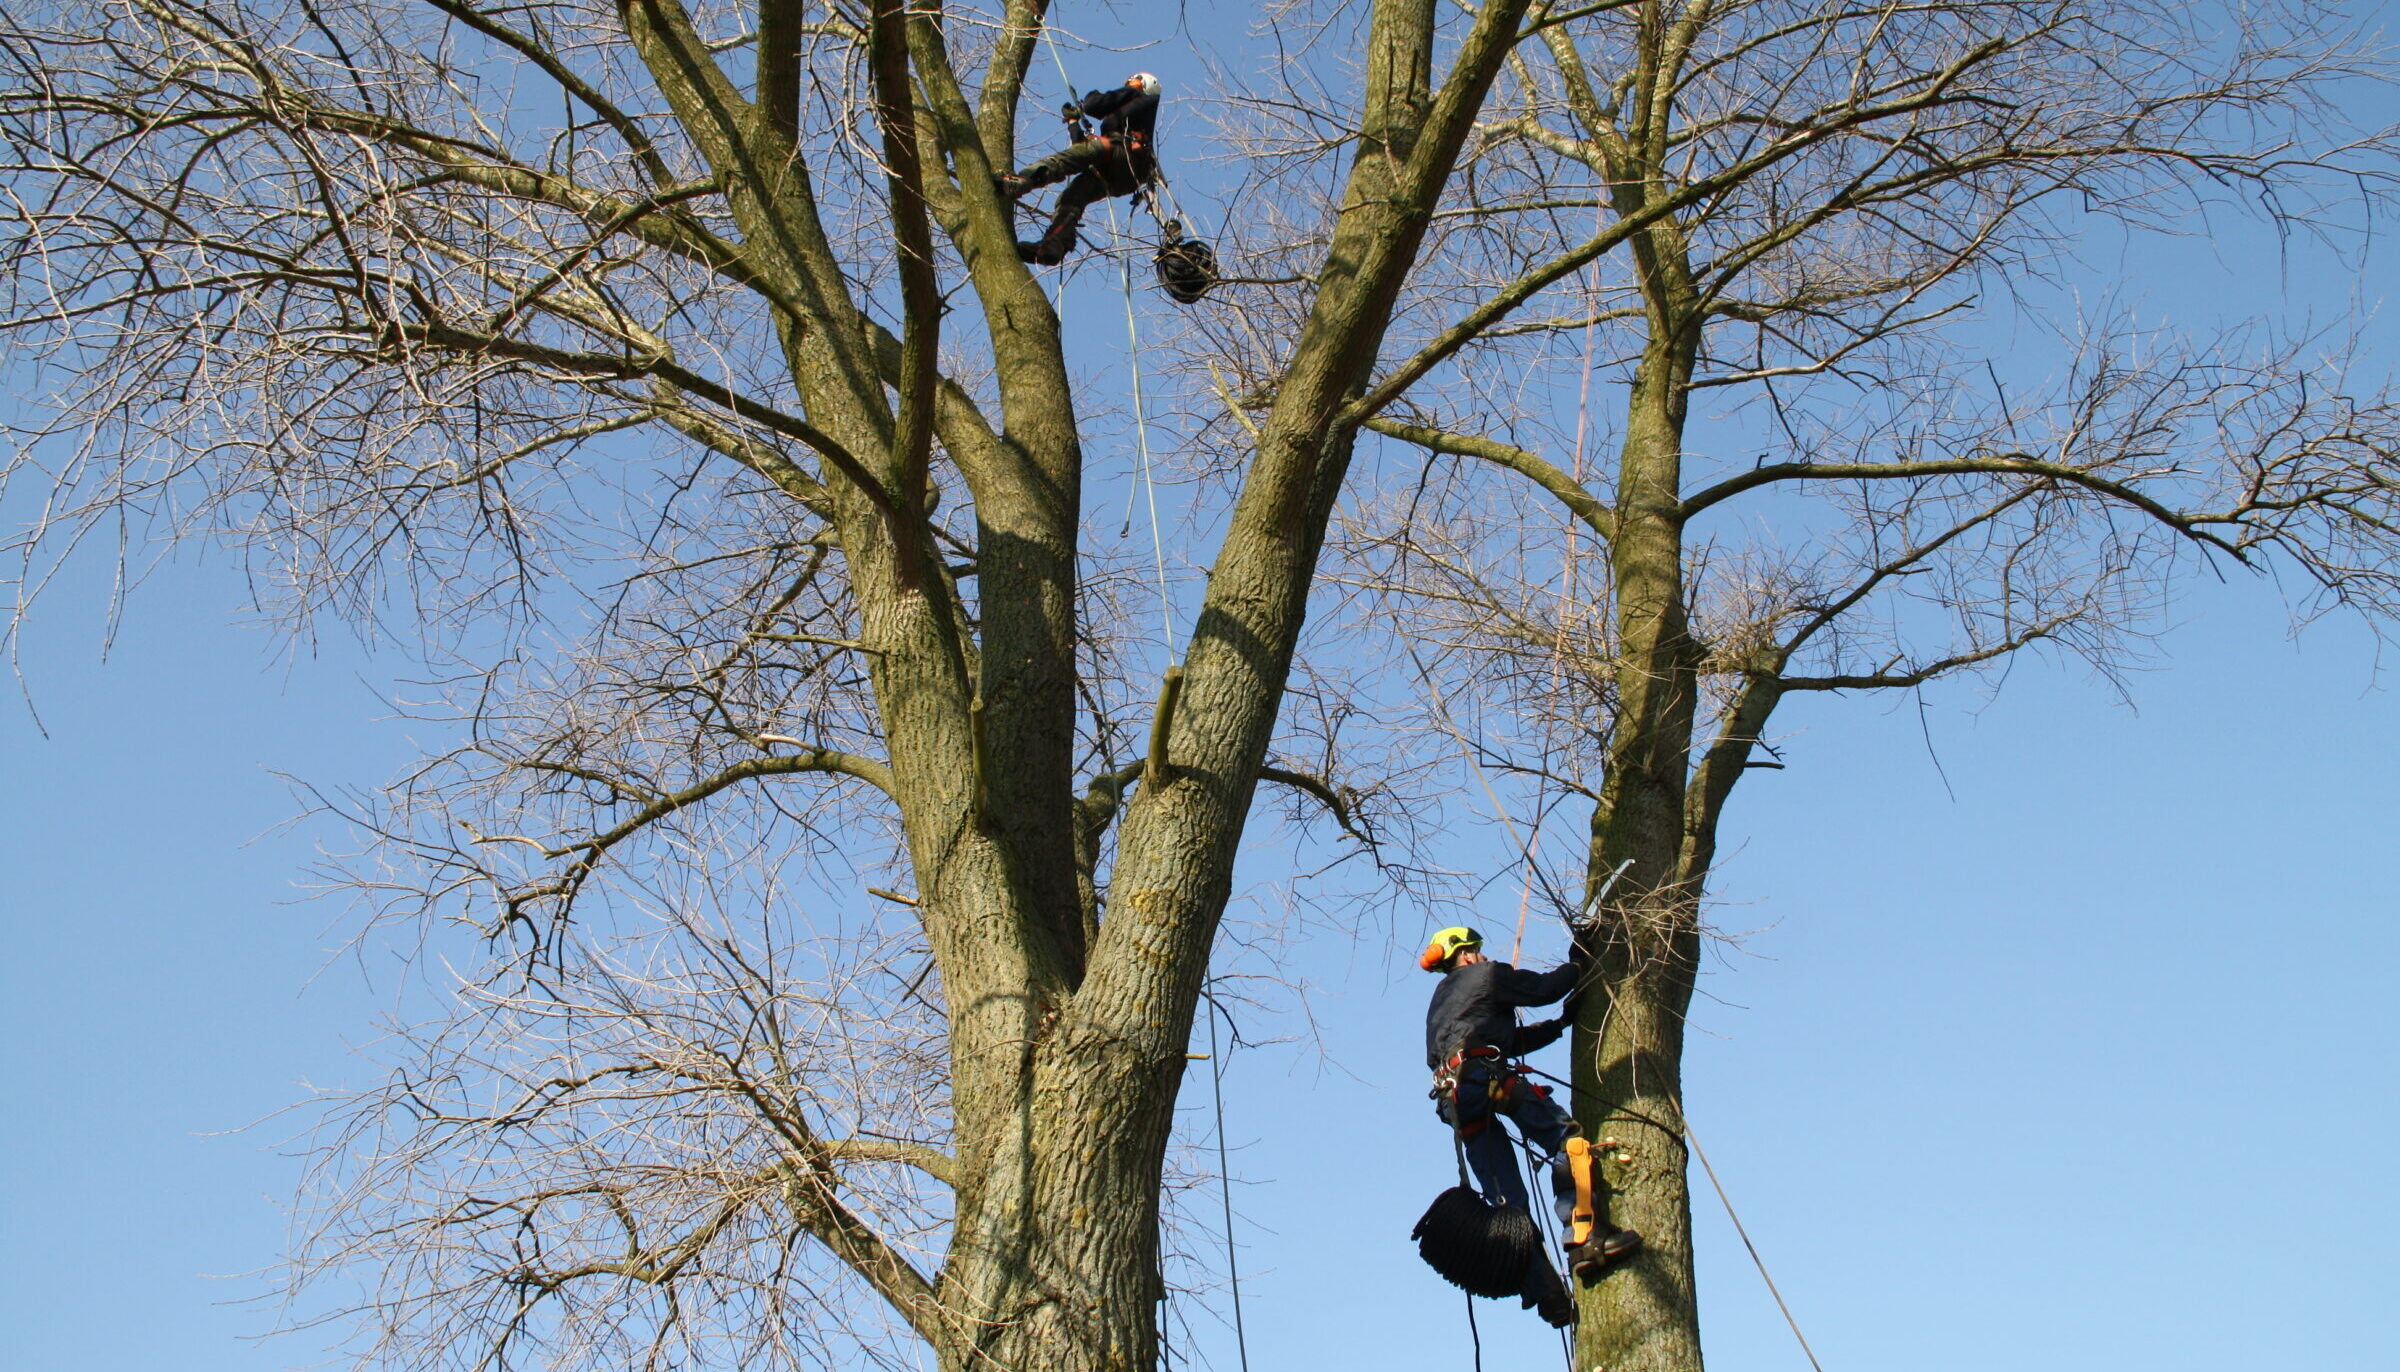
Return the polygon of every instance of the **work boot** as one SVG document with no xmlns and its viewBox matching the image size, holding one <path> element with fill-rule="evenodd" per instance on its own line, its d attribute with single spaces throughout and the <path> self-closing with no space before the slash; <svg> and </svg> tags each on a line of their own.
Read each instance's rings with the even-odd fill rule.
<svg viewBox="0 0 2400 1372">
<path fill-rule="evenodd" d="M 1032 265 L 1053 266 L 1063 263 L 1078 241 L 1071 225 L 1065 233 L 1051 232 L 1038 241 L 1031 242 L 1020 240 L 1016 245 L 1020 260 Z"/>
<path fill-rule="evenodd" d="M 1617 1229 L 1604 1234 L 1596 1234 L 1581 1245 L 1567 1245 L 1567 1257 L 1569 1269 L 1580 1283 L 1587 1286 L 1594 1284 L 1611 1268 L 1639 1253 L 1644 1243 L 1638 1231 L 1628 1229 Z"/>
<path fill-rule="evenodd" d="M 1546 1259 L 1536 1254 L 1526 1275 L 1526 1288 L 1521 1296 L 1521 1307 L 1535 1309 L 1541 1318 L 1553 1328 L 1571 1328 L 1576 1320 L 1576 1307 L 1572 1297 Z"/>
<path fill-rule="evenodd" d="M 1544 1295 L 1539 1301 L 1537 1313 L 1549 1326 L 1560 1329 L 1569 1329 L 1575 1325 L 1577 1312 L 1574 1301 L 1564 1289 L 1560 1288 Z"/>
</svg>

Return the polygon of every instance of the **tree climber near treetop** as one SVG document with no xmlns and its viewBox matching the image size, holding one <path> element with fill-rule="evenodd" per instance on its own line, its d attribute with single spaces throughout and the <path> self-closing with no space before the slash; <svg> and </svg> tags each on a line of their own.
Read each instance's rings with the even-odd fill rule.
<svg viewBox="0 0 2400 1372">
<path fill-rule="evenodd" d="M 1576 1121 L 1553 1100 L 1551 1090 L 1526 1078 L 1517 1058 L 1555 1042 L 1573 1020 L 1573 998 L 1589 968 L 1579 942 L 1561 966 L 1542 974 L 1485 957 L 1479 932 L 1456 926 L 1439 931 L 1419 957 L 1420 968 L 1444 974 L 1426 1013 L 1426 1051 L 1438 1113 L 1453 1129 L 1486 1203 L 1530 1208 L 1530 1195 L 1501 1116 L 1514 1121 L 1525 1140 L 1548 1156 L 1555 1202 L 1566 1237 L 1567 1268 L 1586 1284 L 1641 1249 L 1640 1234 L 1610 1225 L 1596 1195 L 1596 1161 Z M 1553 1324 L 1571 1323 L 1574 1309 L 1553 1267 L 1538 1254 L 1526 1271 L 1523 1299 Z M 1515 1011 L 1562 1001 L 1569 1003 L 1553 1018 L 1519 1026 Z"/>
<path fill-rule="evenodd" d="M 1156 75 L 1137 71 L 1118 89 L 1091 92 L 1061 108 L 1072 138 L 1069 147 L 1018 172 L 996 178 L 1002 194 L 1012 201 L 1032 190 L 1073 177 L 1059 198 L 1047 230 L 1038 241 L 1017 243 L 1020 258 L 1036 265 L 1056 265 L 1075 247 L 1078 224 L 1089 205 L 1104 198 L 1136 194 L 1151 184 L 1156 175 L 1153 139 L 1161 85 Z M 1098 136 L 1087 134 L 1083 122 L 1086 117 L 1101 120 Z"/>
</svg>

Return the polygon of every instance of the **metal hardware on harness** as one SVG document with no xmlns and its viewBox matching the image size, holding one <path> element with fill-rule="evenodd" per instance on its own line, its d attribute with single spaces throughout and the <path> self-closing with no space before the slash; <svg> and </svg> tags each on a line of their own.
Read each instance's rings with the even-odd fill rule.
<svg viewBox="0 0 2400 1372">
<path fill-rule="evenodd" d="M 1525 1079 L 1523 1065 L 1506 1061 L 1506 1056 L 1497 1047 L 1477 1046 L 1459 1050 L 1450 1057 L 1436 1073 L 1427 1097 L 1448 1106 L 1448 1118 L 1461 1139 L 1473 1137 L 1488 1127 L 1491 1118 L 1503 1112 L 1521 1084 L 1547 1099 L 1549 1089 Z M 1472 1120 L 1459 1094 L 1460 1080 L 1470 1062 L 1492 1064 L 1484 1085 L 1484 1109 Z"/>
</svg>

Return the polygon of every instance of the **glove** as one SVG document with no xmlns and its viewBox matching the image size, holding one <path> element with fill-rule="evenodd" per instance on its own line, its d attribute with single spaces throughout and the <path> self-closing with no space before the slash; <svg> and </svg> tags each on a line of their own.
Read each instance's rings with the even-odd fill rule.
<svg viewBox="0 0 2400 1372">
<path fill-rule="evenodd" d="M 1079 103 L 1071 101 L 1061 105 L 1061 118 L 1068 122 L 1075 122 L 1084 118 L 1084 113 Z"/>
</svg>

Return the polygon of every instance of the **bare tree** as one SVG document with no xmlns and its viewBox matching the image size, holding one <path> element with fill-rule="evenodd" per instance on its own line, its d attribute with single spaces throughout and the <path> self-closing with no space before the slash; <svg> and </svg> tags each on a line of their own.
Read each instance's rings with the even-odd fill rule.
<svg viewBox="0 0 2400 1372">
<path fill-rule="evenodd" d="M 2375 69 L 2358 37 L 2322 11 L 2160 16 L 2135 5 L 1990 3 L 1843 6 L 1699 2 L 1624 8 L 1545 30 L 1515 57 L 1434 240 L 1473 305 L 1361 398 L 1367 428 L 1424 450 L 1427 463 L 1343 521 L 1349 574 L 1424 644 L 1427 696 L 1488 722 L 1468 745 L 1486 768 L 1528 777 L 1541 811 L 1578 796 L 1591 808 L 1584 891 L 1624 868 L 1597 935 L 1601 967 L 1573 1041 L 1576 1107 L 1592 1136 L 1619 1138 L 1604 1169 L 1618 1220 L 1650 1238 L 1644 1259 L 1582 1295 L 1577 1366 L 1625 1370 L 1699 1367 L 1680 1062 L 1724 806 L 1748 770 L 1780 766 L 1769 724 L 1795 693 L 1903 691 L 2043 645 L 2113 671 L 2141 646 L 2184 571 L 2241 565 L 2289 577 L 2304 615 L 2342 606 L 2384 624 L 2400 605 L 2400 411 L 2377 383 L 2353 384 L 2345 339 L 2164 331 L 2057 305 L 2086 235 L 2109 245 L 2176 230 L 2212 203 L 2245 204 L 2279 233 L 2338 237 L 2390 192 L 2391 136 L 2349 131 L 2327 101 Z M 1995 351 L 1996 319 L 2054 345 L 2025 356 Z"/>
<path fill-rule="evenodd" d="M 804 1359 L 803 1270 L 833 1263 L 946 1366 L 1138 1367 L 1154 1361 L 1161 1167 L 1189 1032 L 1254 786 L 1276 776 L 1348 809 L 1326 782 L 1268 764 L 1283 686 L 1385 328 L 1491 83 L 1522 34 L 1524 0 L 1462 14 L 1440 68 L 1434 0 L 1377 3 L 1342 193 L 1314 209 L 1327 241 L 1181 660 L 1147 725 L 1111 670 L 1117 630 L 1085 597 L 1082 422 L 1051 303 L 1021 261 L 993 176 L 1016 163 L 1015 115 L 1046 16 L 1039 0 L 955 13 L 935 3 L 314 4 L 139 0 L 48 7 L 6 25 L 10 332 L 43 369 L 49 415 L 13 470 L 54 487 L 34 548 L 143 512 L 246 542 L 286 584 L 283 606 L 394 616 L 444 670 L 467 736 L 370 813 L 398 915 L 480 908 L 495 956 L 450 1027 L 427 1028 L 428 1064 L 359 1120 L 358 1254 L 385 1262 L 375 1355 L 409 1364 Z M 861 930 L 888 958 L 755 922 L 736 936 L 685 877 L 746 857 L 760 911 L 788 854 L 869 864 L 885 842 L 899 851 L 914 939 Z M 825 1032 L 871 1018 L 891 1039 L 860 1090 Z M 929 1050 L 913 1027 L 938 1026 L 940 1078 L 892 1077 Z"/>
<path fill-rule="evenodd" d="M 1978 412 L 1930 332 L 1974 279 L 2030 267 L 2065 196 L 2139 226 L 2213 178 L 2291 198 L 2342 166 L 2380 176 L 2386 148 L 2286 149 L 2345 60 L 2303 16 L 2221 46 L 2111 5 L 1814 6 L 1403 0 L 1263 10 L 1261 22 L 1320 45 L 1250 104 L 1253 228 L 1226 299 L 1195 314 L 1180 390 L 1224 404 L 1189 454 L 1227 502 L 1179 669 L 1155 698 L 1127 666 L 1126 568 L 1084 536 L 1086 402 L 992 178 L 1016 163 L 1016 118 L 1048 17 L 1040 0 L 480 5 L 472 0 L 109 0 L 48 6 L 0 25 L 10 183 L 7 325 L 46 405 L 10 473 L 48 490 L 22 584 L 83 536 L 136 516 L 242 543 L 293 616 L 340 609 L 415 640 L 460 742 L 353 812 L 377 838 L 358 877 L 414 929 L 470 920 L 489 951 L 408 1067 L 337 1121 L 326 1264 L 370 1271 L 365 1354 L 401 1366 L 816 1364 L 860 1338 L 862 1292 L 942 1367 L 1138 1368 L 1156 1361 L 1162 1176 L 1185 1051 L 1257 783 L 1282 784 L 1353 828 L 1356 796 L 1277 752 L 1346 723 L 1340 707 L 1279 723 L 1332 516 L 1367 429 L 1533 482 L 1606 551 L 1607 584 L 1544 601 L 1490 572 L 1494 536 L 1534 547 L 1547 527 L 1465 499 L 1359 509 L 1375 575 L 1409 605 L 1472 606 L 1448 663 L 1477 691 L 1527 687 L 1527 644 L 1549 644 L 1561 772 L 1598 770 L 1593 872 L 1633 859 L 1576 1057 L 1587 1122 L 1661 1125 L 1609 1178 L 1654 1253 L 1584 1299 L 1583 1366 L 1697 1367 L 1675 1073 L 1719 811 L 1782 693 L 1920 681 L 2042 639 L 2109 636 L 2128 593 L 2183 545 L 2297 560 L 2341 600 L 2384 608 L 2387 415 L 2332 400 L 2303 366 L 2095 359 L 2071 394 Z M 1529 346 L 1590 336 L 1630 366 L 1620 459 L 1598 478 L 1493 434 L 1496 407 L 1456 399 Z M 1879 427 L 1828 401 L 1780 403 L 1790 453 L 1691 490 L 1683 436 L 1696 389 L 1869 376 L 1891 401 Z M 1687 563 L 1686 526 L 1716 507 L 1787 491 L 1842 492 L 1840 549 Z M 835 871 L 901 888 L 838 916 L 803 914 L 790 883 Z M 1951 612 L 1960 643 L 1923 653 L 1914 618 L 1869 618 L 1911 598 Z"/>
</svg>

